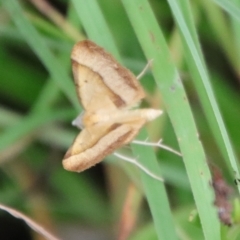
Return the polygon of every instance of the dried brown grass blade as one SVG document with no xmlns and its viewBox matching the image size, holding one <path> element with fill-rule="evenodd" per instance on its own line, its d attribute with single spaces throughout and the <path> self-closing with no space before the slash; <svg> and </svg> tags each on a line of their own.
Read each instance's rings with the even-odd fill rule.
<svg viewBox="0 0 240 240">
<path fill-rule="evenodd" d="M 31 219 L 27 216 L 20 212 L 10 207 L 6 206 L 2 204 L 0 204 L 0 209 L 1 209 L 8 212 L 8 213 L 17 218 L 21 219 L 26 222 L 27 225 L 35 231 L 42 235 L 43 236 L 47 239 L 52 240 L 60 240 L 60 239 L 56 237 L 39 224 L 35 222 L 35 221 Z"/>
</svg>

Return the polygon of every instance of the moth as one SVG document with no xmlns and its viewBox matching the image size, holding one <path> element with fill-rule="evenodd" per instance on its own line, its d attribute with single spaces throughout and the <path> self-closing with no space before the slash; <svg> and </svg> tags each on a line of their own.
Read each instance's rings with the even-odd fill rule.
<svg viewBox="0 0 240 240">
<path fill-rule="evenodd" d="M 160 115 L 163 111 L 152 109 L 133 109 L 145 96 L 144 91 L 137 79 L 131 72 L 116 61 L 111 54 L 107 53 L 103 48 L 88 40 L 84 40 L 76 44 L 73 48 L 71 55 L 73 76 L 79 100 L 84 108 L 84 112 L 79 115 L 72 123 L 82 130 L 66 153 L 63 160 L 63 166 L 66 170 L 80 172 L 89 168 L 102 161 L 105 157 L 124 145 L 130 143 L 138 133 L 145 123 L 154 119 Z"/>
</svg>

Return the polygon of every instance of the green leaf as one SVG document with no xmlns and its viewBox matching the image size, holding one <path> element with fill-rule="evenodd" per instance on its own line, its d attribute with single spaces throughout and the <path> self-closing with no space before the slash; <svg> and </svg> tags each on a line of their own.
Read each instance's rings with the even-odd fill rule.
<svg viewBox="0 0 240 240">
<path fill-rule="evenodd" d="M 201 142 L 199 141 L 198 134 L 190 107 L 180 78 L 173 63 L 165 40 L 162 32 L 154 16 L 150 5 L 145 1 L 134 0 L 132 1 L 122 0 L 131 22 L 140 42 L 147 59 L 154 59 L 152 69 L 153 75 L 161 93 L 169 116 L 176 134 L 181 151 L 195 201 L 200 217 L 203 228 L 205 239 L 220 239 L 219 224 L 216 214 L 216 212 L 212 204 L 213 200 L 213 193 L 210 188 L 209 184 L 210 178 L 210 174 Z M 201 64 L 201 58 L 198 58 L 198 63 Z"/>
</svg>

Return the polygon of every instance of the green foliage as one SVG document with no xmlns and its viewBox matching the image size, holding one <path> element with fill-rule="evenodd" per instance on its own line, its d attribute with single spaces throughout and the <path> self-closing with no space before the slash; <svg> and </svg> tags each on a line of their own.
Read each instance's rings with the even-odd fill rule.
<svg viewBox="0 0 240 240">
<path fill-rule="evenodd" d="M 235 178 L 240 178 L 237 158 L 239 154 L 240 133 L 238 124 L 240 120 L 239 101 L 240 27 L 239 18 L 240 6 L 238 2 L 233 0 L 195 1 L 190 2 L 174 0 L 162 1 L 131 0 L 113 1 L 108 0 L 100 1 L 68 0 L 56 2 L 54 6 L 41 9 L 30 2 L 22 2 L 18 0 L 2 0 L 0 4 L 0 59 L 1 63 L 0 80 L 0 198 L 2 203 L 14 206 L 40 222 L 52 222 L 53 226 L 65 225 L 69 222 L 84 226 L 90 226 L 93 230 L 98 228 L 107 229 L 110 235 L 115 235 L 112 225 L 119 223 L 125 199 L 129 198 L 128 186 L 134 183 L 137 193 L 148 205 L 140 204 L 139 198 L 130 197 L 131 203 L 138 207 L 128 215 L 135 219 L 129 239 L 239 239 L 239 201 L 233 199 L 240 187 L 233 184 Z M 70 53 L 73 43 L 88 38 L 102 46 L 137 75 L 149 60 L 154 59 L 151 68 L 140 81 L 147 93 L 147 99 L 141 104 L 164 110 L 164 115 L 141 131 L 138 138 L 144 141 L 148 137 L 153 141 L 163 138 L 165 144 L 182 152 L 182 158 L 161 149 L 154 149 L 150 147 L 131 144 L 132 154 L 146 168 L 165 179 L 164 183 L 157 181 L 135 167 L 111 156 L 101 165 L 80 174 L 68 172 L 62 169 L 61 161 L 64 154 L 79 131 L 70 126 L 71 121 L 81 110 L 70 74 Z M 220 170 L 233 189 L 229 200 L 233 205 L 233 227 L 226 227 L 221 224 L 217 215 L 217 209 L 214 205 L 214 194 L 211 184 L 211 166 Z M 64 8 L 65 15 L 61 15 L 58 8 Z M 46 213 L 43 217 L 40 213 L 42 208 Z M 127 219 L 122 218 L 121 227 Z"/>
</svg>

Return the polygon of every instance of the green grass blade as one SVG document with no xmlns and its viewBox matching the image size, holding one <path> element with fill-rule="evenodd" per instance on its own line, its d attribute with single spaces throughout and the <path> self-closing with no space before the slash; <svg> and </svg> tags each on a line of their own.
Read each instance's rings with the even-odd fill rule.
<svg viewBox="0 0 240 240">
<path fill-rule="evenodd" d="M 151 210 L 158 239 L 167 239 L 171 240 L 178 239 L 176 233 L 172 216 L 169 211 L 170 207 L 164 183 L 158 181 L 149 176 L 142 171 L 140 172 L 144 190 Z M 137 160 L 144 166 L 156 175 L 161 176 L 161 170 L 156 158 L 156 156 L 152 150 L 152 149 L 147 146 L 138 145 L 133 143 L 131 146 L 133 150 L 134 155 L 137 156 Z M 146 139 L 147 133 L 145 129 L 143 129 L 138 136 L 138 140 L 145 141 Z"/>
<path fill-rule="evenodd" d="M 236 20 L 240 21 L 240 9 L 238 5 L 234 1 L 228 0 L 212 0 L 227 12 L 233 16 Z"/>
<path fill-rule="evenodd" d="M 234 19 L 232 19 L 232 27 L 234 35 L 234 39 L 231 39 L 231 44 L 232 42 L 233 41 L 235 48 L 236 61 L 237 69 L 236 67 L 238 77 L 240 74 L 240 67 L 239 69 L 240 63 L 240 43 L 239 45 L 240 39 L 240 32 L 239 21 L 238 21 Z M 238 6 L 240 9 L 240 2 L 238 2 Z"/>
<path fill-rule="evenodd" d="M 213 32 L 216 36 L 218 40 L 216 43 L 217 44 L 223 49 L 232 65 L 233 65 L 236 72 L 238 71 L 238 67 L 239 65 L 235 50 L 235 46 L 236 45 L 232 44 L 233 34 L 231 30 L 231 28 L 229 28 L 229 22 L 227 18 L 225 16 L 225 12 L 221 11 L 223 10 L 217 6 L 214 2 L 206 0 L 200 0 L 198 6 L 197 4 L 197 8 L 201 7 L 203 8 L 205 12 L 211 28 Z"/>
<path fill-rule="evenodd" d="M 159 239 L 176 239 L 176 235 L 173 224 L 172 217 L 165 189 L 162 183 L 151 178 L 144 173 L 142 173 L 142 178 L 145 191 L 148 201 L 153 217 Z M 73 0 L 73 2 L 81 20 L 86 32 L 89 37 L 107 49 L 118 59 L 119 54 L 117 48 L 113 42 L 113 38 L 98 6 L 97 1 L 88 1 L 88 2 L 81 0 L 82 1 Z M 134 152 L 140 161 L 144 159 L 146 160 L 143 163 L 145 167 L 151 170 L 155 173 L 160 175 L 160 171 L 158 171 L 159 166 L 158 165 L 152 149 L 150 147 L 144 151 L 139 151 L 139 147 L 133 145 Z M 144 129 L 141 133 L 141 138 L 146 139 L 147 135 Z M 101 29 L 101 32 L 98 30 Z"/>
<path fill-rule="evenodd" d="M 228 160 L 231 164 L 232 169 L 230 169 L 231 173 L 234 174 L 234 171 L 239 176 L 238 164 L 233 150 L 218 106 L 212 89 L 207 70 L 200 49 L 200 45 L 198 41 L 196 30 L 193 24 L 191 13 L 186 9 L 191 9 L 187 2 L 181 2 L 181 6 L 178 1 L 173 0 L 169 0 L 169 3 L 177 23 L 179 27 L 181 32 L 184 45 L 184 51 L 186 55 L 186 59 L 190 69 L 196 89 L 198 93 L 207 118 L 219 148 L 226 160 Z"/>
<path fill-rule="evenodd" d="M 11 17 L 21 33 L 24 37 L 31 48 L 36 54 L 42 62 L 56 83 L 59 87 L 66 95 L 75 107 L 79 110 L 79 104 L 77 98 L 75 94 L 72 94 L 75 92 L 73 83 L 68 74 L 66 69 L 62 65 L 48 48 L 44 40 L 24 15 L 24 12 L 20 5 L 18 1 L 12 0 L 7 1 L 3 1 L 3 4 L 6 8 L 11 16 Z"/>
<path fill-rule="evenodd" d="M 159 87 L 168 113 L 176 133 L 183 156 L 186 169 L 190 182 L 192 190 L 199 214 L 203 228 L 205 239 L 220 239 L 219 224 L 216 214 L 216 212 L 212 204 L 213 200 L 213 194 L 209 186 L 210 174 L 207 164 L 205 155 L 201 144 L 198 138 L 198 134 L 190 108 L 180 79 L 173 64 L 164 38 L 151 9 L 148 3 L 145 1 L 133 0 L 135 1 L 122 0 L 128 15 L 142 47 L 147 59 L 155 59 L 152 68 L 154 77 Z M 201 63 L 201 59 L 197 60 Z"/>
<path fill-rule="evenodd" d="M 82 24 L 87 32 L 88 37 L 95 42 L 101 46 L 105 47 L 106 50 L 111 52 L 118 59 L 120 59 L 120 56 L 118 52 L 109 28 L 101 12 L 101 10 L 98 4 L 94 1 L 93 0 L 94 3 L 90 2 L 86 2 L 84 3 L 81 1 L 76 0 L 72 0 L 73 3 L 78 14 Z M 91 16 L 88 15 L 90 14 Z"/>
<path fill-rule="evenodd" d="M 23 137 L 28 135 L 39 129 L 44 125 L 47 123 L 55 121 L 64 120 L 68 120 L 72 119 L 75 111 L 71 109 L 63 109 L 59 110 L 56 110 L 44 112 L 44 114 L 41 112 L 27 116 L 19 122 L 13 126 L 8 127 L 5 131 L 1 133 L 0 138 L 0 151 L 4 150 L 15 142 Z"/>
</svg>

